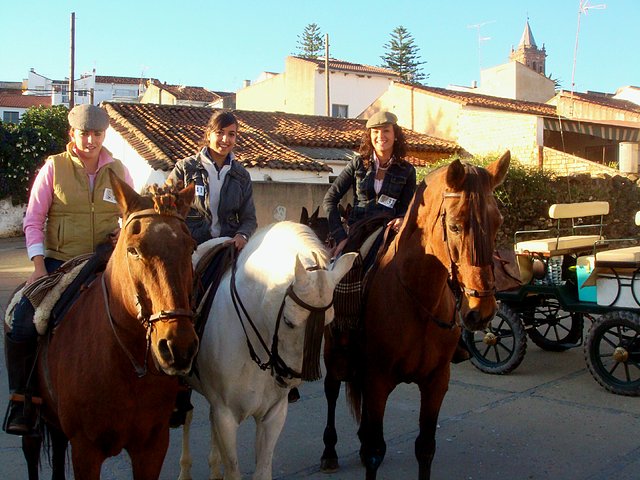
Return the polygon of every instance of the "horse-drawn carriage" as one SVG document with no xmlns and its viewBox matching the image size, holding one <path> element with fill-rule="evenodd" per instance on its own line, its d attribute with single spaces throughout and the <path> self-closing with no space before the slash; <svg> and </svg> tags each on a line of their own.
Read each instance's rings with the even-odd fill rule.
<svg viewBox="0 0 640 480">
<path fill-rule="evenodd" d="M 621 242 L 631 242 L 631 239 L 605 240 L 603 236 L 604 218 L 609 212 L 609 204 L 605 202 L 584 202 L 571 204 L 555 204 L 550 207 L 549 216 L 558 223 L 553 230 L 554 235 L 546 238 L 533 238 L 551 230 L 533 230 L 516 232 L 514 242 L 515 263 L 510 273 L 519 280 L 519 285 L 512 289 L 498 292 L 499 310 L 485 331 L 463 333 L 463 337 L 472 355 L 471 362 L 482 372 L 494 374 L 506 374 L 518 367 L 525 356 L 528 338 L 543 350 L 559 352 L 583 345 L 585 359 L 589 370 L 598 383 L 613 393 L 632 396 L 640 396 L 640 246 L 627 246 L 619 249 Z M 592 321 L 589 330 L 584 334 L 584 318 Z M 588 223 L 585 219 L 598 217 L 599 221 Z M 640 211 L 636 216 L 636 224 L 640 226 Z M 568 221 L 572 225 L 567 232 Z"/>
</svg>

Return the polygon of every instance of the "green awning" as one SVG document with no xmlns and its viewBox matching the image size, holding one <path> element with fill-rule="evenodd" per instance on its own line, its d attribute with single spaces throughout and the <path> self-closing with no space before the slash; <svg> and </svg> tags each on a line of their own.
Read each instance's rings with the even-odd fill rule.
<svg viewBox="0 0 640 480">
<path fill-rule="evenodd" d="M 640 128 L 625 127 L 585 122 L 548 117 L 544 119 L 544 129 L 551 131 L 559 131 L 583 134 L 620 142 L 640 142 Z"/>
</svg>

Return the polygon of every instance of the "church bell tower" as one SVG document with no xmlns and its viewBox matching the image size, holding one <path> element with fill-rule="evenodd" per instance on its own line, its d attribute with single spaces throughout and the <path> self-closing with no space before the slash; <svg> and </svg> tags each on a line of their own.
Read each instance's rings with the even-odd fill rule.
<svg viewBox="0 0 640 480">
<path fill-rule="evenodd" d="M 524 31 L 517 49 L 514 50 L 512 47 L 509 59 L 513 61 L 514 60 L 525 65 L 540 74 L 545 75 L 545 65 L 546 53 L 544 45 L 541 49 L 538 49 L 531 31 L 529 24 L 527 19 Z"/>
</svg>

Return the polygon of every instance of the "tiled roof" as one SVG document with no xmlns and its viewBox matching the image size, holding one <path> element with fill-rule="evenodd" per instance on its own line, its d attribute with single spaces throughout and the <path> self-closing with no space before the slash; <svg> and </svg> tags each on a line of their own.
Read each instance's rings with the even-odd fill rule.
<svg viewBox="0 0 640 480">
<path fill-rule="evenodd" d="M 331 171 L 330 167 L 293 148 L 297 146 L 305 147 L 358 149 L 365 124 L 365 120 L 331 118 L 318 116 L 237 110 L 233 112 L 239 121 L 240 133 L 235 151 L 238 159 L 247 167 L 253 167 L 315 171 Z M 166 170 L 171 169 L 177 160 L 184 158 L 196 152 L 206 125 L 214 109 L 203 107 L 105 102 L 103 104 L 110 116 L 111 126 L 123 136 L 141 156 L 155 168 Z M 418 152 L 441 152 L 450 154 L 460 150 L 456 144 L 406 130 L 410 150 Z"/>
<path fill-rule="evenodd" d="M 607 107 L 636 113 L 640 113 L 640 105 L 627 100 L 613 98 L 611 95 L 606 94 L 573 92 L 573 97 L 578 100 Z M 571 98 L 571 92 L 561 91 L 559 96 L 569 99 Z"/>
<path fill-rule="evenodd" d="M 400 75 L 392 70 L 380 67 L 358 64 L 330 58 L 329 61 L 329 69 L 332 70 L 351 72 L 358 74 L 370 74 L 390 76 L 399 79 Z M 325 63 L 324 58 L 310 59 L 294 56 L 296 58 L 316 64 L 319 68 L 324 69 Z"/>
<path fill-rule="evenodd" d="M 458 91 L 436 87 L 418 86 L 414 86 L 403 84 L 396 84 L 406 88 L 414 88 L 420 91 L 424 91 L 440 97 L 446 98 L 464 105 L 476 106 L 486 108 L 505 110 L 520 113 L 542 116 L 557 116 L 557 111 L 556 107 L 548 104 L 518 100 L 492 96 L 475 93 Z"/>
<path fill-rule="evenodd" d="M 147 80 L 137 77 L 129 77 L 107 76 L 98 76 L 98 74 L 95 78 L 95 83 L 116 84 L 136 84 L 143 83 Z"/>
<path fill-rule="evenodd" d="M 6 107 L 23 108 L 28 108 L 42 105 L 47 106 L 51 106 L 51 97 L 49 96 L 25 95 L 13 93 L 0 93 L 0 106 Z"/>
<path fill-rule="evenodd" d="M 166 90 L 173 95 L 176 99 L 189 101 L 210 102 L 217 100 L 221 97 L 215 93 L 208 90 L 202 87 L 189 86 L 167 85 L 160 85 L 161 88 Z"/>
</svg>

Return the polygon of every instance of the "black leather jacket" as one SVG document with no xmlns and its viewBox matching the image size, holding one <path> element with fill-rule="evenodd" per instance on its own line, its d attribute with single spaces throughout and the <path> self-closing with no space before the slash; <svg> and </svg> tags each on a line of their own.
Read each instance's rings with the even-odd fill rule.
<svg viewBox="0 0 640 480">
<path fill-rule="evenodd" d="M 368 170 L 360 156 L 353 158 L 332 184 L 324 197 L 323 206 L 327 214 L 331 233 L 335 241 L 339 242 L 347 236 L 341 222 L 338 205 L 343 196 L 352 188 L 354 196 L 354 205 L 347 224 L 352 224 L 360 219 L 380 213 L 389 213 L 394 217 L 400 217 L 405 215 L 416 188 L 416 172 L 414 166 L 405 161 L 393 162 L 387 171 L 379 194 L 375 193 L 374 185 L 375 175 L 375 166 L 372 161 Z M 393 206 L 386 206 L 378 202 L 384 194 L 393 201 Z"/>
<path fill-rule="evenodd" d="M 238 233 L 243 234 L 247 239 L 256 231 L 257 223 L 250 176 L 246 170 L 239 162 L 232 160 L 230 170 L 225 178 L 221 189 L 218 216 L 221 227 L 220 236 L 232 237 Z M 196 195 L 186 221 L 188 227 L 194 239 L 199 244 L 211 238 L 210 228 L 212 216 L 210 211 L 209 188 L 208 174 L 202 163 L 201 157 L 204 153 L 204 149 L 195 155 L 178 161 L 168 179 L 182 180 L 186 186 L 195 181 L 197 190 L 204 190 L 204 195 Z"/>
</svg>

